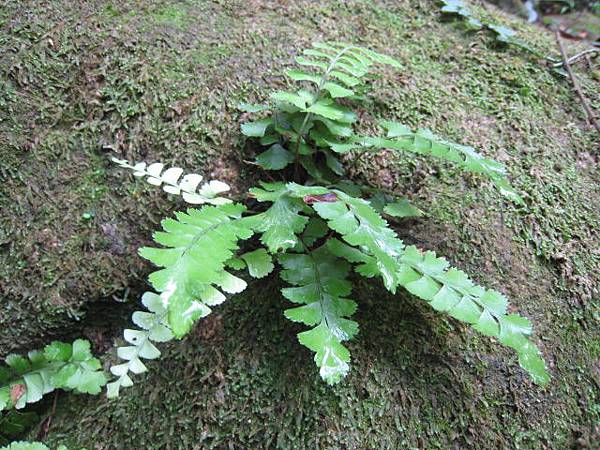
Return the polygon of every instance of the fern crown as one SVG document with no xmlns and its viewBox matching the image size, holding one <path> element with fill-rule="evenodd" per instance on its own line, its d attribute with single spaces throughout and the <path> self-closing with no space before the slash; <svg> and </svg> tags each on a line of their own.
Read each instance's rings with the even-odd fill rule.
<svg viewBox="0 0 600 450">
<path fill-rule="evenodd" d="M 427 129 L 415 129 L 393 121 L 380 121 L 382 135 L 364 136 L 355 133 L 353 126 L 358 116 L 347 106 L 361 101 L 368 93 L 371 74 L 376 66 L 402 67 L 395 59 L 361 47 L 337 43 L 316 43 L 295 60 L 300 68 L 286 71 L 288 77 L 302 86 L 297 90 L 272 92 L 268 104 L 240 104 L 240 110 L 259 115 L 256 119 L 243 123 L 240 131 L 249 138 L 249 147 L 259 148 L 254 162 L 264 170 L 274 172 L 280 181 L 262 182 L 248 193 L 257 207 L 251 212 L 243 202 L 219 196 L 228 190 L 224 183 L 213 181 L 200 185 L 201 175 L 183 175 L 182 169 L 116 160 L 117 164 L 195 206 L 164 220 L 153 238 L 157 246 L 140 248 L 140 254 L 159 268 L 148 277 L 155 292 L 146 292 L 141 300 L 147 310 L 134 313 L 133 320 L 138 328 L 125 330 L 124 338 L 129 345 L 118 348 L 118 356 L 125 361 L 110 368 L 116 379 L 108 384 L 109 397 L 119 396 L 119 388 L 132 385 L 131 375 L 147 371 L 144 360 L 155 359 L 161 354 L 155 344 L 186 336 L 199 319 L 210 314 L 213 308 L 247 287 L 248 278 L 265 278 L 278 264 L 280 277 L 285 284 L 280 293 L 290 305 L 283 311 L 286 318 L 307 328 L 298 334 L 299 343 L 311 351 L 322 378 L 329 384 L 337 383 L 349 374 L 351 359 L 348 342 L 359 335 L 359 324 L 351 318 L 360 305 L 352 297 L 351 272 L 370 279 L 378 278 L 392 294 L 402 287 L 434 308 L 515 350 L 519 361 L 535 383 L 545 385 L 550 378 L 537 346 L 530 339 L 533 330 L 528 319 L 508 311 L 508 300 L 502 293 L 476 285 L 466 274 L 435 253 L 404 244 L 388 222 L 425 214 L 406 198 L 398 198 L 373 186 L 355 184 L 347 178 L 347 165 L 366 154 L 387 150 L 430 156 L 452 163 L 468 172 L 479 174 L 491 181 L 503 196 L 521 206 L 525 202 L 509 182 L 505 166 L 476 152 L 473 148 L 443 139 Z"/>
</svg>

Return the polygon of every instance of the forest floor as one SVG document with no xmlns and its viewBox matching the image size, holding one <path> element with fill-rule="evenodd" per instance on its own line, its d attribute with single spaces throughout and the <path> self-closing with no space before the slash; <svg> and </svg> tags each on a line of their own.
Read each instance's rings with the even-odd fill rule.
<svg viewBox="0 0 600 450">
<path fill-rule="evenodd" d="M 109 157 L 162 162 L 229 182 L 241 194 L 262 175 L 246 163 L 237 102 L 265 100 L 270 92 L 289 83 L 281 74 L 293 65 L 293 57 L 315 40 L 347 40 L 393 56 L 405 66 L 401 72 L 386 68 L 359 112 L 364 124 L 381 117 L 427 128 L 450 139 L 470 145 L 507 165 L 514 184 L 526 199 L 526 207 L 505 203 L 486 181 L 439 162 L 395 154 L 378 155 L 360 163 L 353 177 L 409 196 L 427 215 L 396 224 L 402 239 L 446 256 L 480 283 L 508 294 L 514 307 L 534 322 L 534 338 L 544 353 L 553 380 L 545 390 L 532 384 L 508 351 L 407 294 L 389 295 L 374 283 L 358 280 L 360 337 L 348 345 L 353 356 L 352 372 L 342 384 L 330 388 L 320 380 L 309 351 L 296 342 L 297 327 L 284 319 L 276 275 L 228 302 L 184 340 L 165 346 L 162 358 L 117 400 L 60 393 L 52 412 L 52 395 L 36 407 L 43 417 L 53 414 L 48 433 L 33 429 L 51 444 L 102 449 L 281 448 L 477 448 L 560 449 L 600 447 L 600 180 L 598 135 L 586 125 L 584 113 L 568 81 L 552 73 L 543 62 L 520 49 L 499 46 L 488 33 L 470 33 L 454 21 L 442 20 L 438 4 L 428 0 L 312 1 L 241 0 L 0 1 L 0 356 L 43 346 L 53 339 L 89 338 L 108 364 L 115 354 L 111 349 L 145 285 L 144 277 L 152 269 L 135 251 L 147 242 L 163 216 L 185 205 L 115 169 Z M 545 54 L 558 54 L 552 33 L 479 3 L 472 11 L 519 31 L 519 37 Z M 600 110 L 599 82 L 578 69 L 581 85 L 596 111 Z M 571 55 L 581 47 L 566 43 Z"/>
</svg>

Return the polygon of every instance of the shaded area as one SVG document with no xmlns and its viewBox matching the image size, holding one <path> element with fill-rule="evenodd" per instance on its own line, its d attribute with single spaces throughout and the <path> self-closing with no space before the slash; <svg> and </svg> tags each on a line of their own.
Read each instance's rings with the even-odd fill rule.
<svg viewBox="0 0 600 450">
<path fill-rule="evenodd" d="M 331 389 L 320 381 L 309 353 L 296 342 L 295 325 L 285 321 L 276 283 L 255 285 L 246 295 L 233 299 L 183 342 L 169 345 L 164 357 L 115 403 L 100 397 L 60 396 L 48 439 L 52 442 L 100 448 L 285 447 L 401 448 L 406 447 L 539 448 L 592 447 L 599 442 L 600 260 L 597 136 L 585 130 L 583 114 L 567 83 L 554 77 L 539 61 L 514 49 L 503 49 L 483 34 L 469 34 L 456 23 L 443 23 L 432 2 L 410 1 L 287 3 L 264 1 L 206 2 L 202 1 L 5 3 L 0 9 L 1 36 L 0 131 L 2 142 L 0 208 L 0 354 L 39 346 L 53 338 L 72 333 L 94 334 L 96 311 L 126 309 L 111 298 L 133 288 L 127 299 L 134 302 L 149 268 L 135 253 L 164 215 L 184 205 L 169 202 L 161 192 L 130 180 L 108 163 L 109 155 L 174 164 L 231 182 L 240 194 L 260 175 L 242 162 L 237 101 L 260 100 L 287 82 L 282 75 L 296 53 L 314 40 L 349 40 L 395 56 L 406 68 L 399 72 L 386 69 L 360 113 L 364 132 L 374 132 L 375 119 L 383 117 L 429 128 L 450 139 L 469 144 L 508 165 L 514 184 L 526 196 L 526 209 L 505 204 L 486 182 L 441 163 L 392 153 L 362 159 L 353 176 L 408 196 L 429 215 L 416 221 L 396 224 L 405 241 L 440 252 L 483 284 L 507 293 L 515 307 L 535 323 L 535 337 L 546 357 L 554 380 L 546 391 L 532 386 L 509 352 L 406 295 L 392 297 L 358 279 L 360 337 L 349 346 L 353 357 L 352 373 L 344 384 Z M 553 37 L 494 10 L 476 7 L 471 8 L 509 26 L 542 52 L 555 52 Z M 596 111 L 600 108 L 596 81 L 581 73 L 581 84 Z M 111 339 L 109 330 L 102 339 L 93 339 L 101 351 Z"/>
</svg>

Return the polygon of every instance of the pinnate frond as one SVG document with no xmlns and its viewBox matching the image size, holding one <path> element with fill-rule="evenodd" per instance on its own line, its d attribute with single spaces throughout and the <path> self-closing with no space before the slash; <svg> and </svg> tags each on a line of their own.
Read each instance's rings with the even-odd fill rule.
<svg viewBox="0 0 600 450">
<path fill-rule="evenodd" d="M 315 352 L 315 361 L 320 370 L 321 377 L 329 384 L 336 384 L 348 373 L 350 357 L 348 350 L 341 343 L 352 338 L 358 333 L 358 324 L 346 318 L 353 314 L 357 306 L 355 302 L 344 297 L 351 293 L 351 283 L 346 280 L 350 267 L 345 261 L 334 256 L 327 247 L 323 246 L 316 250 L 303 254 L 288 253 L 279 256 L 279 261 L 283 267 L 281 278 L 296 287 L 282 289 L 283 296 L 289 300 L 302 306 L 285 310 L 285 316 L 295 322 L 300 322 L 313 328 L 311 330 L 299 333 L 298 338 L 301 343 Z"/>
<path fill-rule="evenodd" d="M 132 321 L 141 329 L 125 329 L 123 338 L 131 345 L 117 348 L 117 356 L 127 362 L 110 367 L 111 373 L 119 378 L 107 384 L 107 397 L 112 398 L 119 397 L 120 387 L 129 387 L 134 384 L 128 373 L 139 374 L 146 372 L 147 368 L 141 359 L 157 359 L 161 354 L 153 342 L 166 342 L 173 339 L 173 335 L 167 321 L 167 310 L 160 296 L 152 292 L 145 292 L 142 297 L 142 302 L 148 311 L 137 311 L 132 314 Z"/>
<path fill-rule="evenodd" d="M 0 366 L 0 411 L 12 408 L 20 409 L 29 403 L 37 402 L 46 394 L 58 389 L 71 390 L 82 393 L 97 394 L 106 382 L 106 377 L 102 370 L 99 360 L 93 357 L 90 350 L 90 344 L 87 340 L 79 339 L 71 344 L 55 341 L 48 345 L 42 350 L 29 351 L 27 357 L 11 353 L 5 359 L 6 366 Z"/>
<path fill-rule="evenodd" d="M 459 144 L 443 139 L 427 129 L 419 129 L 413 132 L 408 126 L 394 122 L 384 121 L 382 125 L 387 131 L 387 137 L 366 137 L 354 136 L 344 141 L 339 140 L 330 142 L 332 150 L 342 154 L 352 150 L 369 149 L 388 149 L 413 152 L 417 154 L 428 155 L 457 164 L 466 171 L 481 174 L 489 177 L 502 195 L 517 203 L 523 203 L 522 198 L 510 184 L 507 177 L 507 171 L 504 165 L 482 155 L 469 146 Z"/>
<path fill-rule="evenodd" d="M 538 349 L 528 338 L 532 331 L 531 323 L 527 319 L 515 314 L 507 314 L 508 301 L 505 296 L 496 291 L 482 288 L 471 281 L 464 272 L 450 267 L 446 259 L 437 257 L 434 252 L 422 252 L 412 246 L 406 247 L 374 209 L 366 201 L 354 198 L 340 191 L 333 191 L 320 187 L 304 187 L 289 183 L 286 187 L 287 193 L 307 201 L 320 216 L 327 221 L 330 228 L 338 232 L 347 244 L 332 240 L 327 246 L 336 256 L 342 257 L 355 264 L 360 263 L 357 272 L 368 277 L 378 275 L 382 276 L 386 288 L 392 292 L 400 285 L 416 296 L 425 300 L 438 310 L 446 312 L 455 318 L 471 325 L 479 332 L 492 337 L 517 351 L 520 364 L 537 384 L 545 385 L 550 378 Z"/>
<path fill-rule="evenodd" d="M 307 134 L 327 132 L 331 136 L 349 137 L 353 134 L 351 125 L 356 119 L 356 114 L 336 101 L 341 98 L 358 98 L 358 90 L 364 83 L 364 78 L 375 64 L 385 64 L 400 67 L 398 62 L 389 57 L 358 46 L 336 43 L 315 43 L 312 48 L 303 51 L 303 56 L 297 58 L 297 63 L 305 68 L 287 71 L 288 76 L 294 81 L 308 82 L 314 85 L 314 90 L 300 89 L 294 92 L 280 91 L 270 94 L 271 106 L 241 104 L 239 108 L 248 112 L 261 112 L 269 108 L 275 111 L 271 116 L 243 124 L 241 128 L 243 134 L 250 137 L 260 137 L 262 145 L 272 146 L 257 157 L 256 163 L 268 170 L 281 170 L 291 163 L 300 155 L 298 161 L 315 180 L 325 181 L 343 173 L 342 165 L 326 146 L 318 145 L 318 150 L 307 142 Z M 318 152 L 324 155 L 327 163 L 323 166 L 317 164 L 310 156 Z M 280 137 L 284 137 L 290 145 L 286 147 Z"/>
<path fill-rule="evenodd" d="M 162 221 L 163 231 L 154 233 L 153 238 L 162 248 L 145 247 L 140 249 L 140 255 L 162 268 L 149 276 L 150 281 L 156 291 L 160 293 L 162 300 L 168 311 L 168 323 L 175 337 L 180 338 L 186 334 L 197 319 L 208 315 L 211 311 L 210 306 L 218 305 L 225 300 L 225 296 L 218 288 L 228 293 L 238 293 L 245 289 L 246 282 L 225 270 L 225 262 L 232 258 L 234 251 L 238 249 L 238 241 L 253 236 L 252 224 L 256 217 L 242 218 L 242 214 L 246 208 L 238 204 L 227 204 L 218 206 L 205 206 L 200 209 L 188 209 L 186 213 L 180 212 L 176 213 L 176 219 L 166 219 Z"/>
<path fill-rule="evenodd" d="M 221 194 L 230 190 L 230 188 L 226 183 L 216 180 L 206 182 L 199 187 L 200 184 L 203 179 L 201 175 L 193 173 L 183 175 L 183 169 L 178 167 L 165 168 L 164 164 L 160 163 L 155 163 L 148 165 L 144 162 L 140 162 L 132 165 L 126 160 L 122 160 L 112 157 L 112 161 L 116 163 L 121 167 L 133 171 L 133 175 L 137 177 L 146 177 L 146 181 L 151 184 L 157 186 L 162 186 L 165 192 L 176 195 L 181 195 L 185 202 L 192 204 L 204 204 L 206 203 L 216 205 L 231 203 L 231 200 L 218 196 Z"/>
</svg>

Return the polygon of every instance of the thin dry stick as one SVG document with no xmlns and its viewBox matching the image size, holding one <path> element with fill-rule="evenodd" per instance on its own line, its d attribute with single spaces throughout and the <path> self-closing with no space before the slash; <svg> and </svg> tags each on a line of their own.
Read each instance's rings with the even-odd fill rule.
<svg viewBox="0 0 600 450">
<path fill-rule="evenodd" d="M 555 35 L 564 64 L 564 68 L 565 67 L 572 82 L 574 90 L 575 90 L 580 100 L 586 114 L 589 122 L 595 127 L 600 135 L 600 125 L 596 119 L 596 118 L 581 90 L 579 85 L 573 73 L 560 36 L 560 32 L 557 30 L 555 30 Z"/>
</svg>

